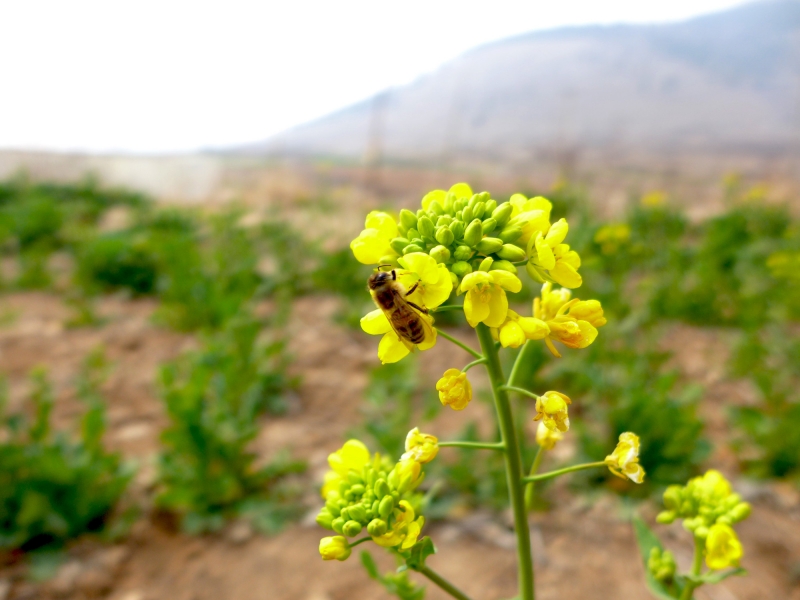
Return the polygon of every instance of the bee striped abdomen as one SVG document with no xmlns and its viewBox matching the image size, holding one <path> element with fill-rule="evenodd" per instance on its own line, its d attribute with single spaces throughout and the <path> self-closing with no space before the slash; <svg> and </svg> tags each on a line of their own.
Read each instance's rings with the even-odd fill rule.
<svg viewBox="0 0 800 600">
<path fill-rule="evenodd" d="M 425 331 L 420 317 L 411 309 L 406 306 L 401 309 L 396 309 L 392 314 L 392 325 L 395 331 L 413 344 L 420 344 L 424 342 L 425 338 Z"/>
</svg>

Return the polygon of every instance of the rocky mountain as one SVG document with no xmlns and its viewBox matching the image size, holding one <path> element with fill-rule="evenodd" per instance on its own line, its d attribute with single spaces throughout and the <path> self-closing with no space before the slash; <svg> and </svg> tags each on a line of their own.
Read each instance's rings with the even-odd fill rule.
<svg viewBox="0 0 800 600">
<path fill-rule="evenodd" d="M 660 152 L 714 152 L 781 153 L 800 150 L 800 0 L 765 0 L 674 24 L 575 27 L 531 33 L 476 48 L 412 83 L 294 129 L 261 144 L 247 148 L 248 152 L 351 157 L 377 155 L 396 160 L 427 160 L 463 156 L 506 158 L 571 147 Z"/>
</svg>

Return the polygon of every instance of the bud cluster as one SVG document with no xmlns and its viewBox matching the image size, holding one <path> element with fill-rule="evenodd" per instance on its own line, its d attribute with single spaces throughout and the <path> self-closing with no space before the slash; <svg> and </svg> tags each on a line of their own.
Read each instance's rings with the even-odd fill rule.
<svg viewBox="0 0 800 600">
<path fill-rule="evenodd" d="M 733 492 L 729 482 L 717 470 L 710 470 L 702 476 L 691 479 L 686 486 L 674 485 L 668 487 L 664 494 L 665 510 L 658 515 L 657 521 L 661 523 L 671 523 L 678 518 L 683 519 L 683 526 L 699 538 L 706 538 L 711 527 L 715 525 L 729 526 L 750 516 L 751 506 L 742 500 L 739 494 Z"/>
<path fill-rule="evenodd" d="M 667 550 L 662 550 L 660 547 L 656 546 L 651 549 L 647 564 L 648 571 L 651 573 L 655 580 L 668 585 L 674 578 L 677 566 L 673 554 Z"/>
</svg>

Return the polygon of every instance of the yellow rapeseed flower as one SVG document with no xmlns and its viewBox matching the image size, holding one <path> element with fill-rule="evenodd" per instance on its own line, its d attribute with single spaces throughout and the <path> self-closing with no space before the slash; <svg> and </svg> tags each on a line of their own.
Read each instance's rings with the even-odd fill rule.
<svg viewBox="0 0 800 600">
<path fill-rule="evenodd" d="M 391 486 L 401 494 L 411 491 L 421 484 L 424 478 L 424 474 L 422 471 L 421 463 L 411 458 L 403 458 L 397 463 L 389 474 L 387 480 Z"/>
<path fill-rule="evenodd" d="M 380 264 L 385 260 L 395 258 L 397 254 L 390 245 L 391 240 L 398 236 L 398 229 L 397 224 L 393 217 L 387 213 L 379 211 L 372 211 L 366 216 L 365 229 L 351 242 L 350 247 L 358 261 L 364 264 Z"/>
<path fill-rule="evenodd" d="M 515 293 L 521 291 L 521 282 L 517 276 L 507 271 L 494 270 L 488 272 L 478 271 L 467 274 L 461 282 L 460 291 L 466 293 L 463 306 L 467 321 L 473 328 L 482 322 L 491 327 L 499 327 L 505 322 L 508 310 L 508 301 L 505 290 Z"/>
<path fill-rule="evenodd" d="M 638 484 L 643 483 L 645 472 L 639 463 L 639 454 L 640 442 L 638 436 L 630 432 L 620 434 L 618 443 L 612 454 L 608 455 L 605 459 L 605 463 L 613 474 L 624 479 L 626 478 Z"/>
<path fill-rule="evenodd" d="M 569 428 L 568 406 L 571 402 L 570 398 L 559 392 L 553 391 L 549 391 L 537 398 L 535 406 L 536 414 L 533 421 L 541 420 L 544 425 L 550 430 L 555 431 L 566 432 Z"/>
<path fill-rule="evenodd" d="M 362 330 L 371 335 L 383 335 L 378 348 L 378 357 L 383 364 L 394 363 L 408 355 L 411 351 L 395 332 L 384 312 L 379 308 L 362 317 L 360 322 Z M 420 317 L 428 321 L 429 326 L 426 331 L 430 330 L 423 343 L 416 345 L 417 349 L 424 351 L 433 347 L 436 343 L 437 337 L 436 330 L 433 326 L 433 318 L 420 312 Z"/>
<path fill-rule="evenodd" d="M 709 528 L 705 546 L 706 554 L 705 560 L 708 567 L 713 570 L 718 570 L 733 567 L 738 567 L 740 561 L 743 556 L 743 548 L 733 528 L 726 524 L 716 523 Z"/>
<path fill-rule="evenodd" d="M 344 561 L 351 555 L 351 548 L 345 537 L 341 536 L 330 536 L 321 539 L 319 545 L 319 551 L 323 560 L 333 560 Z"/>
<path fill-rule="evenodd" d="M 405 500 L 400 500 L 398 507 L 393 510 L 393 522 L 390 528 L 385 534 L 378 536 L 372 536 L 373 541 L 380 546 L 385 548 L 398 547 L 402 550 L 412 547 L 417 541 L 424 523 L 424 517 L 421 516 L 415 519 L 415 513 L 413 508 L 409 502 Z"/>
<path fill-rule="evenodd" d="M 396 271 L 399 280 L 408 290 L 417 285 L 416 289 L 407 299 L 419 306 L 430 309 L 437 307 L 447 300 L 452 291 L 453 285 L 450 273 L 445 265 L 438 263 L 430 255 L 417 252 L 398 258 L 398 263 L 405 269 Z"/>
<path fill-rule="evenodd" d="M 360 472 L 366 464 L 370 462 L 370 453 L 366 446 L 360 441 L 356 439 L 349 439 L 338 451 L 331 453 L 328 457 L 328 462 L 332 470 L 326 473 L 323 487 L 321 491 L 322 498 L 326 498 L 329 491 L 337 490 L 341 481 L 347 476 L 350 471 Z"/>
<path fill-rule="evenodd" d="M 555 447 L 556 443 L 563 439 L 564 435 L 561 431 L 553 430 L 546 426 L 544 422 L 540 422 L 537 428 L 536 435 L 536 441 L 539 446 L 545 450 L 551 450 Z"/>
<path fill-rule="evenodd" d="M 544 339 L 547 346 L 556 358 L 561 356 L 553 344 L 553 340 L 558 341 L 570 348 L 584 348 L 590 345 L 597 337 L 597 328 L 607 324 L 601 304 L 597 300 L 581 301 L 577 299 L 570 300 L 571 292 L 565 289 L 553 290 L 551 284 L 547 283 L 542 286 L 541 298 L 535 298 L 533 302 L 533 311 L 534 317 L 545 322 L 550 330 Z"/>
<path fill-rule="evenodd" d="M 507 314 L 506 321 L 496 330 L 492 328 L 492 333 L 496 340 L 500 341 L 503 347 L 508 347 L 517 348 L 528 340 L 537 340 L 544 339 L 549 333 L 549 328 L 545 322 L 539 319 L 532 317 L 523 317 L 509 309 Z"/>
<path fill-rule="evenodd" d="M 439 452 L 438 437 L 428 434 L 421 433 L 416 427 L 407 434 L 405 442 L 405 448 L 406 452 L 401 456 L 401 460 L 414 460 L 421 464 L 425 464 L 433 460 Z"/>
<path fill-rule="evenodd" d="M 438 381 L 435 387 L 439 393 L 439 398 L 442 404 L 448 406 L 454 410 L 463 410 L 468 405 L 472 398 L 472 388 L 466 374 L 458 369 L 448 369 Z"/>
<path fill-rule="evenodd" d="M 630 225 L 623 223 L 619 224 L 609 224 L 602 227 L 597 231 L 594 237 L 594 241 L 600 246 L 602 253 L 607 255 L 616 253 L 623 244 L 629 240 L 631 232 Z"/>
</svg>

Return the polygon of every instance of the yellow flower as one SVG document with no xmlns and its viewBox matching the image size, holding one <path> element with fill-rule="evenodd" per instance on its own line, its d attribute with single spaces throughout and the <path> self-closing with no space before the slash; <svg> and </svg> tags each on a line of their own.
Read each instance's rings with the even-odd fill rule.
<svg viewBox="0 0 800 600">
<path fill-rule="evenodd" d="M 340 482 L 347 476 L 350 471 L 361 472 L 364 466 L 370 462 L 370 453 L 366 446 L 360 441 L 356 439 L 350 439 L 338 450 L 328 456 L 328 462 L 332 470 L 326 473 L 323 486 L 321 492 L 321 497 L 326 498 L 329 492 L 338 490 Z"/>
<path fill-rule="evenodd" d="M 530 239 L 523 236 L 522 241 L 527 242 L 527 253 L 529 257 L 528 272 L 535 279 L 542 281 L 548 278 L 543 275 L 545 270 L 549 272 L 549 277 L 557 283 L 568 288 L 576 288 L 581 286 L 583 280 L 576 270 L 582 265 L 578 253 L 570 249 L 568 244 L 563 243 L 569 229 L 567 221 L 562 218 L 551 226 L 548 220 L 544 222 L 538 222 L 532 231 Z"/>
<path fill-rule="evenodd" d="M 552 430 L 546 426 L 544 422 L 540 422 L 537 428 L 536 435 L 536 443 L 545 450 L 551 450 L 555 447 L 556 443 L 562 440 L 565 434 L 557 430 Z"/>
<path fill-rule="evenodd" d="M 437 263 L 435 259 L 428 254 L 417 252 L 398 258 L 398 263 L 406 269 L 397 271 L 398 280 L 404 285 L 406 289 L 410 289 L 417 283 L 417 288 L 407 299 L 417 305 L 426 308 L 434 308 L 442 304 L 451 295 L 453 284 L 450 273 L 445 265 Z"/>
<path fill-rule="evenodd" d="M 534 421 L 541 420 L 544 425 L 549 429 L 553 431 L 566 432 L 569 428 L 568 406 L 571 402 L 570 398 L 565 395 L 555 391 L 549 391 L 537 398 L 535 407 L 536 413 Z"/>
<path fill-rule="evenodd" d="M 709 568 L 715 570 L 724 569 L 730 567 L 738 567 L 740 561 L 743 556 L 743 548 L 735 532 L 729 525 L 717 523 L 710 527 L 706 541 L 706 563 Z"/>
<path fill-rule="evenodd" d="M 387 213 L 379 211 L 372 211 L 366 216 L 365 229 L 351 242 L 350 247 L 358 261 L 364 264 L 379 264 L 386 258 L 392 259 L 398 255 L 390 246 L 390 241 L 399 235 L 396 221 Z"/>
<path fill-rule="evenodd" d="M 582 284 L 582 277 L 577 271 L 581 264 L 581 260 L 577 252 L 570 250 L 569 244 L 558 244 L 552 251 L 556 260 L 554 268 L 550 269 L 550 275 L 556 283 L 568 288 L 579 288 Z"/>
<path fill-rule="evenodd" d="M 344 561 L 351 555 L 351 548 L 345 537 L 341 536 L 322 537 L 319 544 L 319 551 L 323 560 L 333 560 Z"/>
<path fill-rule="evenodd" d="M 545 322 L 539 319 L 531 317 L 522 317 L 509 308 L 506 320 L 497 330 L 492 330 L 493 334 L 503 347 L 509 347 L 516 348 L 523 344 L 527 340 L 537 340 L 545 338 L 549 333 L 549 328 Z"/>
<path fill-rule="evenodd" d="M 415 489 L 424 480 L 424 474 L 422 471 L 421 464 L 412 458 L 406 458 L 400 460 L 390 472 L 387 478 L 388 483 L 396 490 L 402 494 Z"/>
<path fill-rule="evenodd" d="M 455 183 L 447 192 L 443 190 L 434 190 L 428 193 L 422 198 L 421 205 L 424 210 L 428 210 L 432 202 L 437 201 L 443 207 L 448 193 L 453 193 L 457 200 L 464 198 L 468 199 L 474 194 L 471 188 L 467 183 Z"/>
<path fill-rule="evenodd" d="M 401 460 L 413 460 L 424 465 L 435 458 L 439 451 L 438 438 L 432 435 L 421 433 L 418 428 L 413 428 L 407 435 L 405 443 L 405 448 L 406 452 L 401 456 Z"/>
<path fill-rule="evenodd" d="M 373 541 L 380 546 L 385 548 L 398 547 L 402 550 L 412 547 L 416 542 L 424 524 L 424 517 L 421 516 L 415 520 L 415 513 L 409 502 L 405 500 L 400 500 L 398 507 L 393 510 L 393 522 L 389 530 L 384 534 L 380 536 L 372 536 Z"/>
<path fill-rule="evenodd" d="M 544 197 L 540 196 L 528 199 L 523 195 L 518 193 L 511 196 L 509 202 L 512 206 L 511 219 L 520 224 L 523 231 L 522 236 L 517 240 L 525 244 L 539 232 L 546 233 L 550 225 L 549 219 L 552 208 L 552 203 Z"/>
<path fill-rule="evenodd" d="M 666 203 L 667 197 L 666 191 L 656 190 L 645 194 L 641 197 L 640 202 L 641 206 L 649 208 L 657 208 L 661 207 Z"/>
<path fill-rule="evenodd" d="M 623 223 L 621 224 L 611 224 L 601 227 L 596 233 L 593 240 L 599 245 L 603 254 L 612 254 L 618 251 L 620 247 L 629 240 L 631 231 L 629 225 Z"/>
<path fill-rule="evenodd" d="M 363 331 L 372 335 L 383 335 L 378 348 L 378 356 L 383 364 L 398 362 L 412 351 L 409 348 L 393 330 L 384 312 L 379 308 L 362 317 L 360 323 Z M 433 326 L 433 319 L 428 315 L 420 313 L 420 317 L 428 322 L 425 341 L 415 347 L 420 350 L 427 350 L 435 345 L 437 337 L 436 330 Z"/>
<path fill-rule="evenodd" d="M 541 298 L 534 299 L 533 306 L 534 317 L 545 322 L 549 329 L 548 335 L 544 338 L 547 346 L 555 357 L 561 356 L 553 344 L 553 340 L 559 341 L 569 348 L 584 348 L 590 345 L 597 337 L 597 328 L 606 324 L 601 304 L 597 300 L 582 301 L 575 299 L 570 300 L 571 291 L 562 289 L 553 292 L 551 284 L 547 283 L 542 286 Z"/>
<path fill-rule="evenodd" d="M 630 432 L 620 434 L 618 443 L 613 453 L 605 458 L 605 462 L 611 472 L 615 475 L 624 479 L 627 478 L 638 484 L 643 482 L 645 474 L 644 470 L 639 463 L 639 452 L 640 442 L 638 436 Z"/>
<path fill-rule="evenodd" d="M 472 398 L 472 388 L 466 374 L 457 369 L 448 369 L 438 381 L 435 387 L 439 393 L 439 398 L 442 404 L 450 407 L 455 410 L 463 410 L 468 405 Z"/>
<path fill-rule="evenodd" d="M 505 322 L 508 310 L 508 302 L 505 291 L 517 292 L 521 291 L 521 281 L 513 274 L 506 271 L 494 270 L 488 272 L 478 271 L 467 274 L 461 282 L 460 291 L 466 293 L 463 306 L 467 321 L 473 328 L 482 322 L 491 327 L 498 327 Z"/>
<path fill-rule="evenodd" d="M 563 218 L 550 227 L 545 236 L 542 232 L 538 232 L 534 240 L 534 244 L 536 252 L 537 263 L 546 269 L 553 270 L 556 264 L 556 259 L 552 250 L 562 243 L 568 232 L 568 225 L 565 219 Z"/>
</svg>

